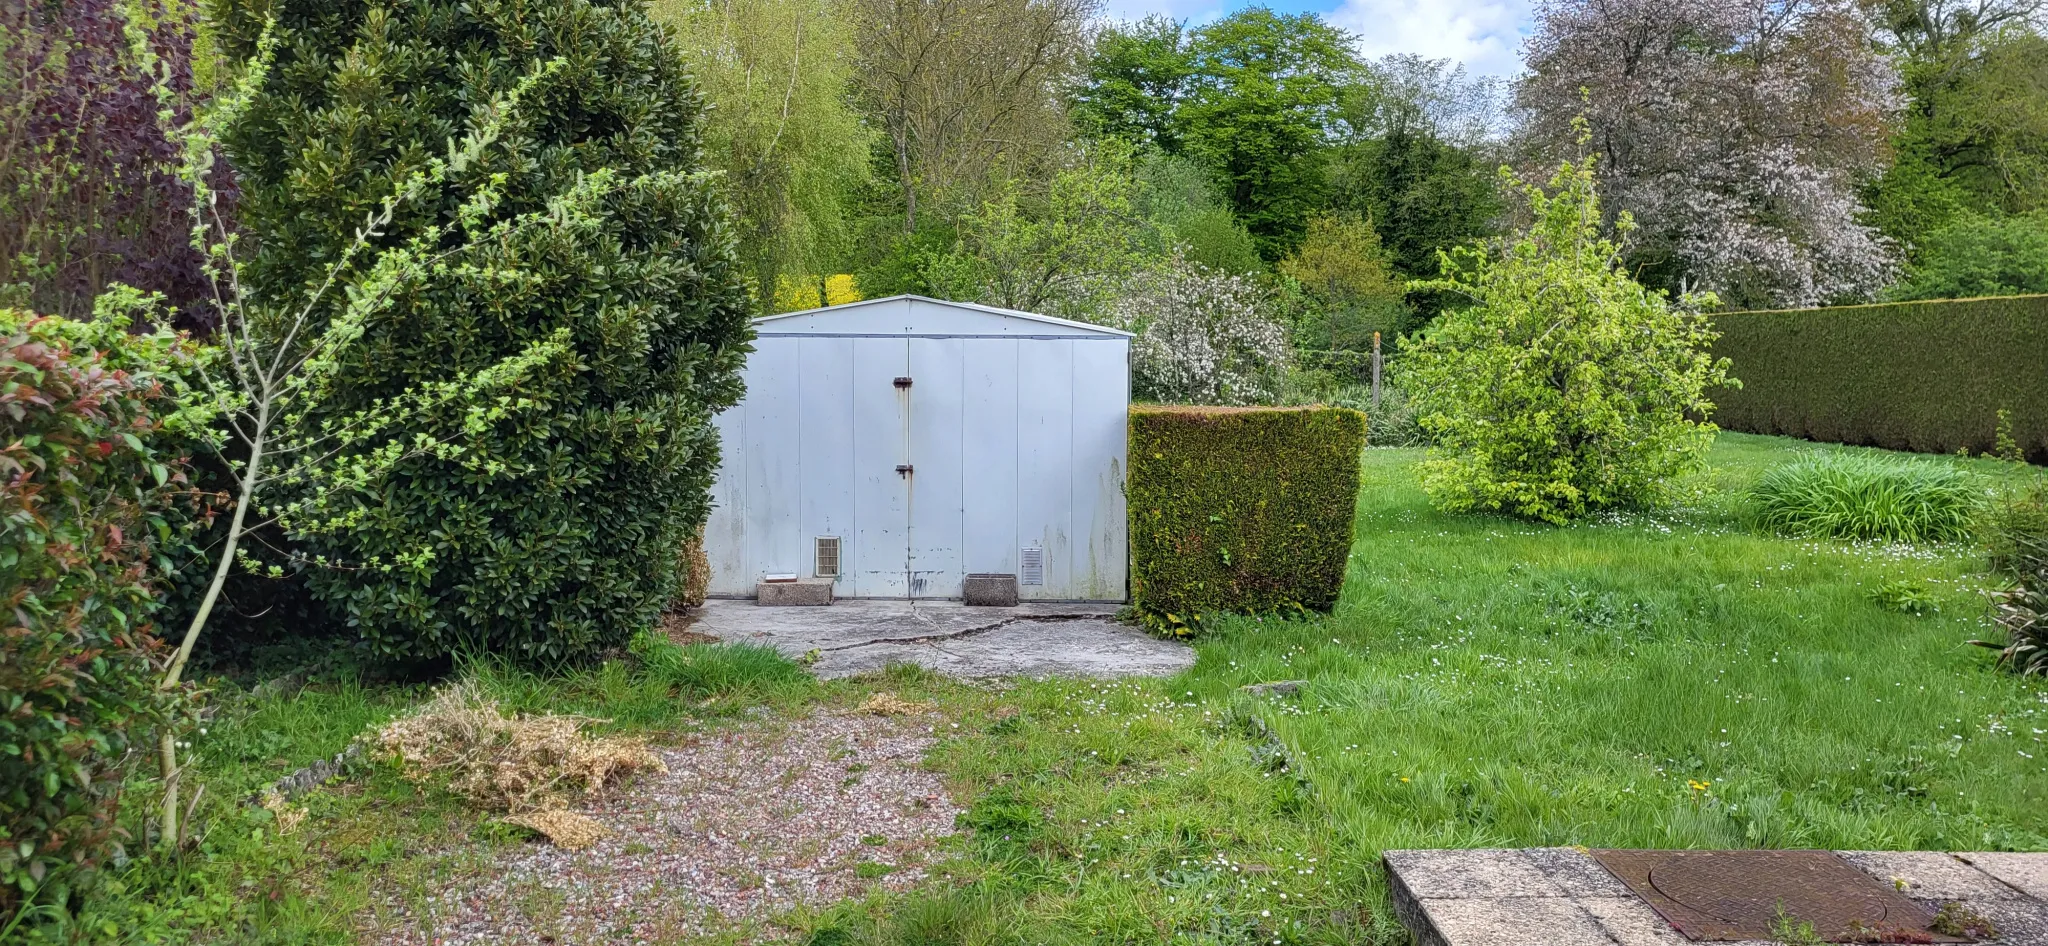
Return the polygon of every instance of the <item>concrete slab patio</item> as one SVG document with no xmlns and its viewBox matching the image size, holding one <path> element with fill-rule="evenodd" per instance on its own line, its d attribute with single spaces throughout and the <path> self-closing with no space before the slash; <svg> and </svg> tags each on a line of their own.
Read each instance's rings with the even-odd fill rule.
<svg viewBox="0 0 2048 946">
<path fill-rule="evenodd" d="M 1682 946 L 1691 942 L 1587 852 L 1573 847 L 1538 849 L 1406 850 L 1385 852 L 1395 913 L 1421 946 Z M 2048 875 L 2048 853 L 1844 852 L 1840 858 L 1934 912 L 1953 902 L 1996 925 L 1997 937 L 1982 941 L 2003 946 L 2048 946 L 2048 903 L 2041 898 Z M 1733 946 L 1775 946 L 1770 941 L 1750 940 Z"/>
<path fill-rule="evenodd" d="M 1007 608 L 967 607 L 955 602 L 843 599 L 823 608 L 765 608 L 745 599 L 711 599 L 699 611 L 689 630 L 725 640 L 764 644 L 793 659 L 816 653 L 811 671 L 826 679 L 881 669 L 891 663 L 913 663 L 950 676 L 969 678 L 1011 676 L 1168 676 L 1193 664 L 1193 648 L 1114 623 L 1115 605 L 1032 603 Z"/>
</svg>

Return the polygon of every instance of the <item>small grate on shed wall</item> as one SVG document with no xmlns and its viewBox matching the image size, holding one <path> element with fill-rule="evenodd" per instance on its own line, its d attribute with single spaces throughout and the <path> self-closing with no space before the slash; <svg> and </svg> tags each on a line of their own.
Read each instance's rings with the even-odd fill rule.
<svg viewBox="0 0 2048 946">
<path fill-rule="evenodd" d="M 1027 547 L 1020 549 L 1020 559 L 1019 584 L 1030 586 L 1042 586 L 1044 582 L 1044 549 L 1040 548 Z"/>
</svg>

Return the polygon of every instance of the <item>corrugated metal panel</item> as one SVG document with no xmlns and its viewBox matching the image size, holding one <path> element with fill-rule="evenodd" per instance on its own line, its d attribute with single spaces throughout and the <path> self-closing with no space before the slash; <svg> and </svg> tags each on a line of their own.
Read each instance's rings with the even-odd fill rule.
<svg viewBox="0 0 2048 946">
<path fill-rule="evenodd" d="M 963 339 L 910 338 L 908 375 L 914 383 L 908 390 L 910 461 L 914 469 L 904 480 L 909 485 L 911 597 L 958 598 L 961 594 L 963 533 Z"/>
<path fill-rule="evenodd" d="M 993 337 L 997 336 L 1079 338 L 1108 341 L 1129 336 L 1119 330 L 1033 314 L 911 296 L 900 296 L 764 318 L 756 321 L 757 333 L 766 338 L 793 334 L 859 336 L 866 335 L 913 336 Z"/>
<path fill-rule="evenodd" d="M 957 597 L 966 572 L 1024 573 L 1023 549 L 1038 549 L 1044 582 L 1021 589 L 1028 599 L 1124 600 L 1127 568 L 1122 484 L 1128 385 L 1127 338 L 1100 332 L 1058 338 L 985 332 L 993 320 L 1050 325 L 998 312 L 905 298 L 870 307 L 869 316 L 897 320 L 897 337 L 870 337 L 838 329 L 869 326 L 839 308 L 806 314 L 812 334 L 762 337 L 746 369 L 747 398 L 717 421 L 725 451 L 706 539 L 715 595 L 749 595 L 763 572 L 812 572 L 818 536 L 841 536 L 840 596 L 889 597 L 919 596 Z"/>
<path fill-rule="evenodd" d="M 790 500 L 799 494 L 800 437 L 772 435 L 777 432 L 798 430 L 801 412 L 799 345 L 786 341 L 765 345 L 749 358 L 754 368 L 744 407 L 748 432 L 770 432 L 769 436 L 751 436 L 747 451 L 747 511 L 745 525 L 750 557 L 766 572 L 801 572 L 808 556 L 797 520 L 798 505 Z"/>
<path fill-rule="evenodd" d="M 744 428 L 745 409 L 737 406 L 715 417 L 714 424 L 719 433 L 721 450 L 720 465 L 710 496 L 712 507 L 706 524 L 704 546 L 712 570 L 706 593 L 721 596 L 751 595 L 754 589 L 753 565 L 747 550 L 745 534 L 746 491 L 744 478 L 734 473 L 747 467 Z"/>
<path fill-rule="evenodd" d="M 855 484 L 854 511 L 855 534 L 851 539 L 850 582 L 843 580 L 840 589 L 849 597 L 906 597 L 909 515 L 907 481 L 894 468 L 910 462 L 907 448 L 904 401 L 909 393 L 893 386 L 893 379 L 907 373 L 907 351 L 905 339 L 853 339 L 853 387 Z"/>
<path fill-rule="evenodd" d="M 1017 557 L 1018 411 L 1018 351 L 1023 342 L 1006 339 L 971 339 L 962 341 L 965 370 L 963 401 L 963 456 L 968 459 L 963 480 L 963 563 L 968 573 L 1017 574 Z"/>
<path fill-rule="evenodd" d="M 1094 600 L 1121 600 L 1125 595 L 1127 564 L 1127 521 L 1123 481 L 1127 448 L 1129 371 L 1126 345 L 1070 345 L 1073 356 L 1072 521 L 1075 537 L 1069 597 Z"/>
<path fill-rule="evenodd" d="M 808 557 L 781 570 L 810 574 L 817 536 L 838 536 L 848 539 L 841 548 L 851 550 L 851 538 L 856 534 L 855 509 L 855 429 L 853 359 L 854 339 L 805 338 L 777 341 L 763 340 L 760 344 L 796 344 L 800 350 L 800 414 L 795 438 L 800 456 L 799 491 L 793 502 L 798 509 L 799 537 L 813 545 Z M 840 574 L 848 574 L 854 564 L 842 554 Z"/>
<path fill-rule="evenodd" d="M 1020 596 L 1027 599 L 1070 599 L 1073 497 L 1072 492 L 1073 342 L 1039 341 L 1020 345 L 1018 368 L 1018 470 L 1017 517 L 1019 545 L 1044 548 L 1046 584 L 1020 590 Z"/>
</svg>

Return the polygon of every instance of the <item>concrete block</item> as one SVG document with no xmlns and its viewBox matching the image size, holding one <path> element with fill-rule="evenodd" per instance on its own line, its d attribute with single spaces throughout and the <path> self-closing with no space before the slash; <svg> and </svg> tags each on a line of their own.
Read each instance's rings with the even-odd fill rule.
<svg viewBox="0 0 2048 946">
<path fill-rule="evenodd" d="M 1587 852 L 1579 848 L 1561 847 L 1528 849 L 1523 853 L 1550 880 L 1571 897 L 1633 897 L 1634 893 Z"/>
<path fill-rule="evenodd" d="M 973 573 L 963 578 L 963 603 L 968 606 L 985 607 L 1016 607 L 1019 602 L 1018 583 L 1015 574 Z"/>
<path fill-rule="evenodd" d="M 761 582 L 757 584 L 756 604 L 760 606 L 824 606 L 832 604 L 834 580 L 829 578 L 811 578 L 788 582 Z"/>
<path fill-rule="evenodd" d="M 1432 946 L 1613 946 L 1613 941 L 1593 918 L 1572 899 L 1561 897 L 1539 897 L 1531 898 L 1475 898 L 1423 900 L 1430 925 L 1428 929 L 1411 929 L 1419 945 Z"/>
<path fill-rule="evenodd" d="M 1462 850 L 1409 850 L 1387 851 L 1383 856 L 1389 871 L 1413 897 L 1423 900 L 1450 898 L 1513 898 L 1564 897 L 1566 893 L 1543 874 L 1521 849 L 1466 849 Z"/>
<path fill-rule="evenodd" d="M 2048 853 L 2022 853 L 2000 852 L 1973 853 L 1965 852 L 1957 856 L 2000 881 L 2035 898 L 2048 900 Z"/>
<path fill-rule="evenodd" d="M 1896 887 L 1901 880 L 1904 884 L 1900 891 L 1912 899 L 1961 900 L 2008 899 L 2019 896 L 2018 892 L 1989 875 L 1947 853 L 1930 851 L 1839 851 L 1838 856 L 1885 884 Z"/>
</svg>

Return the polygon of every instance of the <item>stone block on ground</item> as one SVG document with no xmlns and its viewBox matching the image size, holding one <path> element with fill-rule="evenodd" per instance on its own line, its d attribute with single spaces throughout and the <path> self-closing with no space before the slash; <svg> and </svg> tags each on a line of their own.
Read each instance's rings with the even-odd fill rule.
<svg viewBox="0 0 2048 946">
<path fill-rule="evenodd" d="M 833 600 L 833 578 L 813 578 L 784 582 L 761 582 L 757 584 L 756 606 L 829 606 Z"/>
<path fill-rule="evenodd" d="M 963 605 L 973 607 L 1016 607 L 1019 602 L 1018 582 L 1014 574 L 975 573 L 967 575 L 963 581 Z"/>
<path fill-rule="evenodd" d="M 1550 881 L 1558 886 L 1564 894 L 1575 897 L 1633 897 L 1627 885 L 1613 875 L 1584 849 L 1567 848 L 1533 848 L 1522 852 Z"/>
<path fill-rule="evenodd" d="M 1595 921 L 1617 946 L 1688 946 L 1693 942 L 1675 929 L 1647 903 L 1631 894 L 1623 897 L 1598 896 L 1579 898 L 1575 901 L 1593 917 Z M 1723 943 L 1718 946 L 1783 946 L 1769 941 L 1743 940 Z"/>
<path fill-rule="evenodd" d="M 1419 899 L 1510 898 L 1561 897 L 1565 892 L 1550 880 L 1521 849 L 1448 849 L 1444 850 L 1401 850 L 1385 852 L 1383 856 L 1391 875 L 1398 877 L 1410 894 Z"/>
<path fill-rule="evenodd" d="M 1588 913 L 1569 897 L 1533 897 L 1529 898 L 1454 898 L 1423 901 L 1429 925 L 1414 931 L 1418 946 L 1463 946 L 1472 942 L 1495 946 L 1613 946 L 1613 942 Z"/>
</svg>

